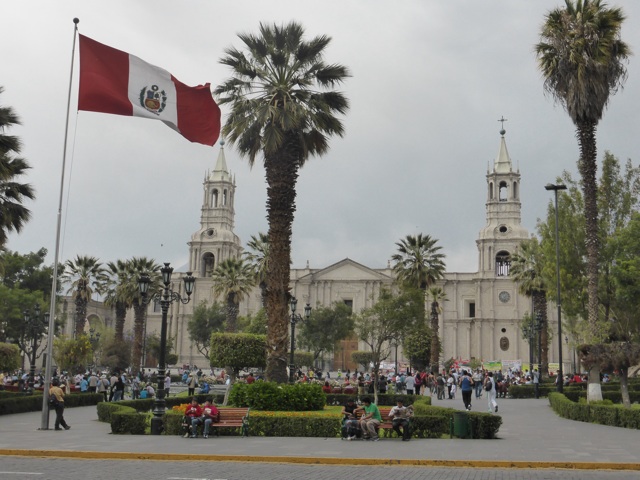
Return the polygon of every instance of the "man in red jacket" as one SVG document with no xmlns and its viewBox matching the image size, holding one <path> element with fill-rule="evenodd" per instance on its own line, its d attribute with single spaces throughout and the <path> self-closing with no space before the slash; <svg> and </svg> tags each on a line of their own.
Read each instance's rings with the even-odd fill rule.
<svg viewBox="0 0 640 480">
<path fill-rule="evenodd" d="M 201 423 L 202 409 L 198 403 L 196 398 L 193 398 L 190 405 L 186 410 L 185 414 L 191 421 L 191 433 L 190 438 L 197 438 L 197 426 Z M 184 436 L 188 435 L 188 433 Z"/>
</svg>

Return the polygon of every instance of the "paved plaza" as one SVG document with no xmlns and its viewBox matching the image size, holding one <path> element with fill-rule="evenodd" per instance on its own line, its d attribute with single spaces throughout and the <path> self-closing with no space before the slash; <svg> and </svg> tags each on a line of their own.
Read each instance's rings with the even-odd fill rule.
<svg viewBox="0 0 640 480">
<path fill-rule="evenodd" d="M 346 442 L 336 438 L 212 437 L 208 439 L 186 439 L 176 436 L 148 436 L 112 435 L 108 424 L 98 422 L 95 407 L 68 409 L 64 415 L 72 428 L 68 431 L 40 430 L 40 412 L 0 416 L 0 456 L 0 478 L 7 478 L 2 473 L 17 454 L 38 457 L 89 459 L 100 461 L 112 459 L 129 460 L 162 460 L 168 463 L 186 461 L 194 463 L 213 461 L 225 463 L 240 461 L 247 470 L 255 468 L 257 472 L 284 468 L 282 464 L 298 464 L 299 468 L 317 464 L 363 469 L 382 466 L 412 471 L 418 466 L 449 471 L 448 467 L 466 467 L 465 472 L 484 471 L 488 476 L 446 476 L 428 478 L 558 478 L 562 477 L 494 476 L 495 472 L 524 471 L 528 468 L 541 469 L 581 469 L 584 475 L 570 478 L 606 478 L 603 471 L 611 469 L 640 477 L 640 431 L 570 421 L 556 416 L 549 406 L 547 399 L 528 400 L 500 399 L 498 408 L 503 421 L 497 440 L 431 439 L 413 439 L 409 442 L 402 442 L 398 439 L 382 439 L 378 442 Z M 461 399 L 434 401 L 435 405 L 463 408 Z M 486 400 L 481 398 L 473 406 L 473 411 L 487 411 Z M 594 470 L 601 470 L 602 476 L 590 476 Z M 326 478 L 312 475 L 307 478 Z M 246 478 L 254 478 L 247 472 Z M 634 478 L 624 476 L 610 478 Z"/>
</svg>

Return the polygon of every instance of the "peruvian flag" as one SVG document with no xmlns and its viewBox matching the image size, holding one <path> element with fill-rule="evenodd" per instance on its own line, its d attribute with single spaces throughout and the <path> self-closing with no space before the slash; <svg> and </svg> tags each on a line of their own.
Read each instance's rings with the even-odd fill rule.
<svg viewBox="0 0 640 480">
<path fill-rule="evenodd" d="M 192 142 L 214 145 L 220 134 L 220 111 L 212 96 L 209 83 L 193 87 L 186 86 L 165 70 L 147 63 L 137 57 L 102 44 L 80 34 L 80 75 L 78 109 L 83 110 L 129 116 L 136 116 L 160 120 Z"/>
</svg>

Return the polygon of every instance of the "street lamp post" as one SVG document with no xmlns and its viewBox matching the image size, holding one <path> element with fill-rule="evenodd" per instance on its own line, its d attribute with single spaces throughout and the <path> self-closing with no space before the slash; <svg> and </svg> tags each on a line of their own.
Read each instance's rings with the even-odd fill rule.
<svg viewBox="0 0 640 480">
<path fill-rule="evenodd" d="M 541 378 L 542 372 L 542 340 L 541 335 L 543 324 L 543 320 L 542 313 L 538 312 L 535 317 L 535 329 L 537 332 L 537 347 L 538 351 L 537 362 L 538 368 L 537 381 L 534 385 L 535 394 L 535 398 L 538 399 L 539 397 L 539 386 Z"/>
<path fill-rule="evenodd" d="M 294 359 L 295 345 L 295 327 L 298 322 L 303 320 L 302 316 L 295 313 L 297 306 L 297 299 L 293 296 L 290 301 L 291 315 L 290 321 L 291 325 L 290 353 L 289 376 L 290 384 L 295 382 L 295 363 Z M 304 319 L 309 319 L 312 309 L 309 303 L 307 303 L 304 308 Z"/>
<path fill-rule="evenodd" d="M 139 290 L 142 297 L 142 303 L 146 305 L 152 300 L 157 299 L 160 303 L 162 315 L 158 374 L 157 377 L 158 385 L 156 397 L 154 404 L 153 417 L 151 420 L 151 435 L 161 435 L 163 428 L 163 416 L 165 412 L 165 391 L 164 387 L 165 375 L 167 324 L 168 310 L 170 305 L 177 301 L 186 304 L 190 301 L 190 297 L 194 290 L 195 282 L 192 272 L 188 272 L 184 278 L 184 286 L 187 299 L 183 298 L 178 292 L 174 292 L 170 287 L 171 277 L 173 270 L 169 263 L 164 263 L 164 267 L 161 268 L 162 280 L 164 286 L 161 291 L 155 292 L 149 295 L 149 288 L 151 281 L 150 277 L 145 274 L 141 275 L 139 279 Z"/>
<path fill-rule="evenodd" d="M 37 351 L 40 345 L 40 340 L 45 332 L 49 323 L 49 312 L 45 312 L 41 317 L 41 310 L 40 305 L 36 304 L 31 313 L 27 310 L 24 310 L 25 332 L 25 336 L 31 341 L 30 362 L 30 369 L 28 381 L 28 387 L 30 392 L 33 394 L 35 382 L 35 364 L 37 357 Z"/>
<path fill-rule="evenodd" d="M 563 385 L 564 377 L 563 373 L 562 344 L 562 332 L 561 309 L 560 267 L 559 256 L 558 203 L 558 191 L 567 189 L 566 185 L 562 184 L 547 184 L 544 188 L 548 191 L 554 191 L 555 205 L 555 232 L 556 254 L 557 298 L 556 302 L 557 306 L 558 336 L 558 355 L 559 365 L 556 379 L 557 383 L 557 390 L 559 393 L 563 393 Z"/>
<path fill-rule="evenodd" d="M 101 336 L 101 332 L 97 332 L 92 328 L 90 328 L 89 333 L 90 333 L 89 340 L 92 347 L 92 369 L 95 367 L 96 359 L 97 358 L 95 354 L 96 347 L 99 345 L 99 341 Z"/>
</svg>

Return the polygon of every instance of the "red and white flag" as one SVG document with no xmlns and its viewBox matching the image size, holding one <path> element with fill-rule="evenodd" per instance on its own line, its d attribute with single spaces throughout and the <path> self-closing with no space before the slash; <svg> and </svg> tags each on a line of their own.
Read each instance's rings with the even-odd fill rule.
<svg viewBox="0 0 640 480">
<path fill-rule="evenodd" d="M 78 109 L 83 110 L 129 116 L 136 116 L 160 120 L 177 131 L 192 142 L 214 145 L 220 134 L 220 110 L 212 96 L 209 83 L 193 87 L 186 86 L 165 70 L 147 63 L 137 57 L 102 44 L 80 34 L 80 75 Z"/>
</svg>

